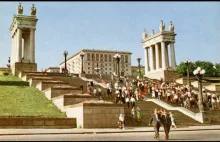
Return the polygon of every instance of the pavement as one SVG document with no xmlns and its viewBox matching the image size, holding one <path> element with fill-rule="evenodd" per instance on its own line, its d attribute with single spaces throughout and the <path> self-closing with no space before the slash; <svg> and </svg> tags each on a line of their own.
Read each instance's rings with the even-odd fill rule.
<svg viewBox="0 0 220 142">
<path fill-rule="evenodd" d="M 61 129 L 40 129 L 36 128 L 32 129 L 10 129 L 6 128 L 4 129 L 0 129 L 0 136 L 3 135 L 39 135 L 44 134 L 42 135 L 51 134 L 49 135 L 54 134 L 93 134 L 112 133 L 130 133 L 149 132 L 154 132 L 154 128 L 152 127 L 126 127 L 126 125 L 124 130 L 117 128 L 99 128 L 95 129 L 93 128 L 89 129 L 79 128 Z M 171 128 L 171 131 L 193 131 L 216 130 L 220 130 L 220 125 L 211 125 L 209 126 L 189 126 L 178 128 Z M 162 132 L 165 130 L 162 128 L 160 128 L 160 131 Z"/>
</svg>

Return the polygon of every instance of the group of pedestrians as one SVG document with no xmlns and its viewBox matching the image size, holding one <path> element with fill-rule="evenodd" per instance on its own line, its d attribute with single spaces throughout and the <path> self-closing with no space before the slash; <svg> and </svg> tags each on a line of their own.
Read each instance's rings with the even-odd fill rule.
<svg viewBox="0 0 220 142">
<path fill-rule="evenodd" d="M 159 109 L 155 108 L 153 113 L 149 122 L 149 126 L 151 126 L 153 123 L 155 133 L 155 137 L 153 138 L 158 139 L 159 139 L 159 130 L 161 126 L 163 126 L 165 134 L 165 139 L 167 140 L 169 139 L 169 135 L 170 129 L 171 127 L 175 127 L 176 128 L 175 122 L 174 119 L 172 112 L 168 113 L 167 112 L 164 108 L 162 111 L 158 111 L 158 110 Z"/>
</svg>

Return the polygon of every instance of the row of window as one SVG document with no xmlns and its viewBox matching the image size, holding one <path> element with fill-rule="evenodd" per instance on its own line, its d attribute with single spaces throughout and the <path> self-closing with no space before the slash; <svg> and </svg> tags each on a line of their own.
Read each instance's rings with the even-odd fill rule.
<svg viewBox="0 0 220 142">
<path fill-rule="evenodd" d="M 112 55 L 110 54 L 105 54 L 95 53 L 97 54 L 93 53 L 87 53 L 87 61 L 99 61 L 112 62 L 114 59 Z M 121 55 L 121 59 L 124 59 L 125 57 L 125 61 L 127 64 L 128 60 L 128 55 Z"/>
</svg>

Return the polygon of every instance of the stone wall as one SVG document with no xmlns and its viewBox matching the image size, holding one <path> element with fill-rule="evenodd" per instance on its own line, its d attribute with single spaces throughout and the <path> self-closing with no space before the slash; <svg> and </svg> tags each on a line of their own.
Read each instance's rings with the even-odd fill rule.
<svg viewBox="0 0 220 142">
<path fill-rule="evenodd" d="M 76 118 L 44 118 L 26 117 L 0 117 L 0 127 L 9 128 L 14 128 L 18 127 L 27 128 L 76 128 Z"/>
<path fill-rule="evenodd" d="M 49 88 L 45 90 L 42 91 L 45 93 L 46 98 L 50 100 L 55 97 L 59 97 L 58 96 L 71 93 L 80 94 L 82 93 L 82 91 L 78 89 L 73 87 L 71 88 L 57 88 L 51 87 L 53 88 Z"/>
<path fill-rule="evenodd" d="M 28 80 L 30 86 L 34 86 L 35 87 L 37 83 L 44 81 L 53 80 L 49 78 L 42 78 L 34 79 L 36 78 L 32 78 Z"/>
<path fill-rule="evenodd" d="M 70 106 L 65 106 L 67 117 L 72 117 L 77 119 L 77 126 L 82 126 L 82 128 L 118 128 L 118 123 L 117 123 L 119 119 L 119 116 L 122 112 L 124 115 L 124 105 L 111 104 L 93 103 L 81 103 L 76 105 Z"/>
<path fill-rule="evenodd" d="M 82 96 L 76 95 L 64 95 L 57 97 L 53 98 L 52 100 L 55 105 L 63 112 L 65 112 L 64 106 L 72 105 L 80 103 L 84 101 L 97 100 L 97 97 L 93 96 L 83 96 L 83 94 L 80 95 Z"/>
<path fill-rule="evenodd" d="M 51 87 L 55 86 L 59 86 L 68 85 L 68 84 L 61 81 L 56 81 L 58 82 L 40 82 L 36 84 L 36 88 L 40 90 L 41 91 L 42 91 Z"/>
<path fill-rule="evenodd" d="M 18 76 L 19 72 L 22 71 L 37 71 L 37 64 L 35 63 L 25 63 L 17 62 L 11 66 L 12 72 L 13 75 Z"/>
</svg>

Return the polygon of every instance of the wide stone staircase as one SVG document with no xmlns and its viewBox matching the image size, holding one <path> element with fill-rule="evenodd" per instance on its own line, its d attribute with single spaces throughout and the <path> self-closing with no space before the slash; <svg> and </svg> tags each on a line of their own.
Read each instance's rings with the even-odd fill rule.
<svg viewBox="0 0 220 142">
<path fill-rule="evenodd" d="M 133 126 L 145 127 L 149 126 L 149 123 L 151 116 L 153 113 L 154 108 L 159 108 L 157 109 L 163 108 L 165 108 L 151 101 L 146 101 L 142 100 L 144 101 L 137 101 L 135 107 L 135 108 L 138 107 L 140 108 L 141 116 L 141 118 L 139 122 L 135 119 L 132 118 L 131 109 L 131 107 L 129 110 L 125 104 L 125 118 L 126 124 L 124 125 L 132 127 Z M 168 112 L 171 111 L 173 112 L 175 119 L 176 125 L 180 127 L 186 126 L 201 125 L 206 125 L 197 121 L 177 110 L 171 110 L 167 109 Z"/>
</svg>

